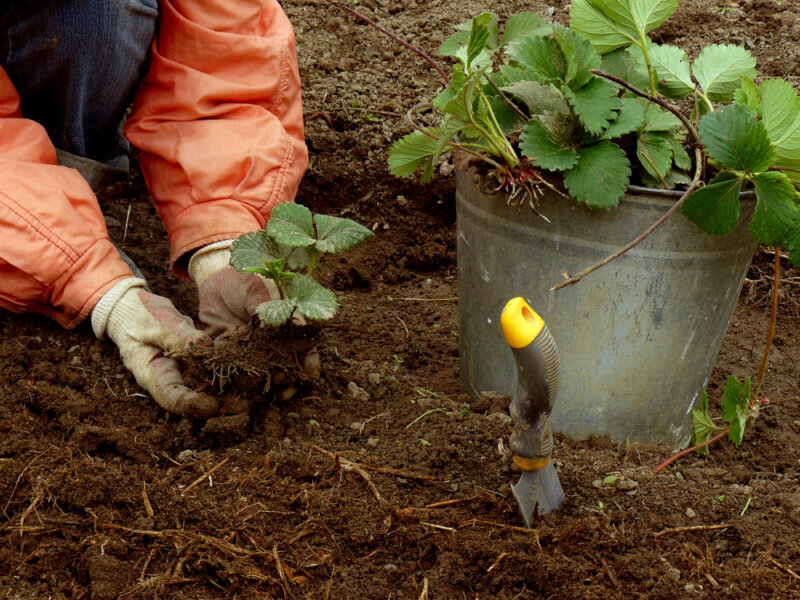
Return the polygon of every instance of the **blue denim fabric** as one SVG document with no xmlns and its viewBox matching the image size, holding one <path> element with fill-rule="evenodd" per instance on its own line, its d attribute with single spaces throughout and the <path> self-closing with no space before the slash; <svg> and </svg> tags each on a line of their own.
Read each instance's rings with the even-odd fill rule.
<svg viewBox="0 0 800 600">
<path fill-rule="evenodd" d="M 95 189 L 127 171 L 129 145 L 121 134 L 121 127 L 136 87 L 144 74 L 150 45 L 154 37 L 158 12 L 156 0 L 8 0 L 0 5 L 0 62 L 20 94 L 23 116 L 43 124 L 58 151 L 59 162 L 78 169 Z"/>
</svg>

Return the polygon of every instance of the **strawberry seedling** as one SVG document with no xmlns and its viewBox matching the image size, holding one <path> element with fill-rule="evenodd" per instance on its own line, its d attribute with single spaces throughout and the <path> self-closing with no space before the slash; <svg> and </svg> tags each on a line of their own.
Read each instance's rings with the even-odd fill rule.
<svg viewBox="0 0 800 600">
<path fill-rule="evenodd" d="M 342 252 L 374 235 L 370 230 L 349 219 L 313 213 L 307 208 L 292 202 L 280 204 L 274 209 L 265 229 L 245 234 L 236 240 L 231 249 L 231 266 L 240 271 L 256 273 L 274 281 L 280 297 L 260 304 L 256 310 L 258 316 L 266 325 L 279 326 L 287 322 L 296 312 L 310 320 L 324 320 L 332 318 L 339 307 L 334 293 L 318 282 L 313 276 L 322 254 Z"/>
</svg>

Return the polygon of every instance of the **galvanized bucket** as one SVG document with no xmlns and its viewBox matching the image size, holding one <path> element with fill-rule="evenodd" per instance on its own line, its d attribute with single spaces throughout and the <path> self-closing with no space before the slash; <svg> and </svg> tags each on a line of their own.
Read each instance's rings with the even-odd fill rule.
<svg viewBox="0 0 800 600">
<path fill-rule="evenodd" d="M 594 434 L 608 434 L 616 441 L 664 442 L 675 448 L 686 446 L 691 436 L 691 413 L 713 369 L 756 246 L 747 229 L 756 202 L 743 196 L 740 223 L 731 236 L 711 237 L 677 213 L 632 251 L 573 285 L 553 292 L 549 289 L 562 280 L 562 271 L 574 274 L 625 245 L 665 213 L 676 199 L 676 193 L 644 188 L 626 194 L 617 208 L 607 211 L 587 208 L 547 190 L 536 207 L 551 223 L 523 208 L 508 206 L 505 196 L 481 193 L 474 173 L 460 170 L 456 173 L 461 389 L 473 395 L 487 390 L 509 395 L 516 389 L 513 357 L 503 339 L 499 319 L 503 306 L 512 297 L 521 296 L 544 318 L 560 350 L 562 365 L 561 389 L 552 415 L 554 429 L 578 440 Z"/>
</svg>

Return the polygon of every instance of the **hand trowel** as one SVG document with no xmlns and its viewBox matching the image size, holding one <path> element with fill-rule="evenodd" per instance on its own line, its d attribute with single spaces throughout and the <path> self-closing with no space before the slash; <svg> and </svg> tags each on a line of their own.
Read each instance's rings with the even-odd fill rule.
<svg viewBox="0 0 800 600">
<path fill-rule="evenodd" d="M 560 507 L 564 499 L 564 494 L 551 457 L 553 443 L 550 416 L 558 392 L 560 376 L 560 362 L 557 347 L 544 321 L 521 297 L 511 299 L 506 305 L 501 316 L 501 323 L 506 341 L 510 347 L 516 364 L 517 382 L 516 391 L 510 406 L 513 427 L 510 443 L 513 454 L 513 461 L 523 472 L 517 484 L 511 487 L 517 501 L 521 516 L 526 526 L 530 527 L 535 514 L 544 515 Z"/>
</svg>

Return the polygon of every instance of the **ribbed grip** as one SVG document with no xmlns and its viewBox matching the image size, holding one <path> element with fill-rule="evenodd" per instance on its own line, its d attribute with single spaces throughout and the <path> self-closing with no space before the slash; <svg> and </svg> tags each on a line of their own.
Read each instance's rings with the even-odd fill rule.
<svg viewBox="0 0 800 600">
<path fill-rule="evenodd" d="M 543 361 L 547 378 L 548 398 L 548 413 L 552 410 L 556 397 L 557 399 L 560 383 L 560 377 L 561 371 L 559 354 L 554 340 L 546 324 L 533 343 L 537 345 Z"/>
</svg>

